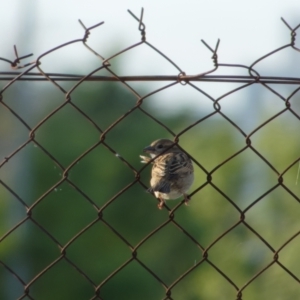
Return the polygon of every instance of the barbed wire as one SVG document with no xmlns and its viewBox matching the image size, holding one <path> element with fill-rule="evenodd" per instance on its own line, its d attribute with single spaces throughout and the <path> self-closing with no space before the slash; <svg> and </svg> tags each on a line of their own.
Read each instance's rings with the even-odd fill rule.
<svg viewBox="0 0 300 300">
<path fill-rule="evenodd" d="M 296 95 L 300 89 L 300 78 L 288 77 L 262 76 L 255 68 L 259 62 L 287 48 L 300 52 L 295 45 L 297 30 L 300 24 L 293 28 L 282 18 L 283 22 L 290 31 L 291 39 L 289 43 L 259 58 L 249 66 L 237 64 L 221 64 L 218 59 L 219 39 L 214 48 L 202 40 L 203 44 L 212 54 L 213 68 L 205 72 L 189 76 L 174 62 L 146 39 L 146 27 L 143 21 L 143 8 L 139 17 L 128 11 L 137 22 L 141 37 L 140 41 L 106 58 L 97 52 L 88 45 L 88 40 L 93 29 L 103 26 L 104 22 L 88 27 L 80 20 L 78 20 L 84 31 L 83 37 L 62 44 L 38 56 L 34 61 L 26 62 L 33 54 L 19 56 L 16 45 L 14 48 L 14 59 L 0 58 L 0 60 L 7 63 L 14 69 L 22 71 L 0 72 L 0 80 L 7 82 L 0 92 L 0 103 L 7 113 L 17 119 L 28 132 L 30 136 L 5 156 L 0 164 L 0 171 L 31 143 L 47 156 L 61 172 L 61 178 L 48 188 L 30 204 L 7 183 L 4 175 L 1 175 L 0 185 L 9 195 L 14 197 L 26 212 L 26 216 L 6 230 L 0 239 L 0 244 L 5 241 L 24 224 L 33 223 L 59 248 L 60 254 L 33 276 L 25 280 L 4 258 L 0 260 L 1 265 L 9 275 L 15 277 L 19 285 L 23 286 L 23 294 L 18 295 L 18 299 L 37 299 L 32 291 L 38 282 L 43 277 L 62 261 L 68 263 L 95 290 L 90 299 L 114 299 L 103 295 L 103 289 L 127 267 L 135 262 L 164 289 L 163 299 L 179 299 L 175 291 L 185 278 L 205 265 L 209 265 L 236 293 L 236 299 L 247 299 L 247 288 L 275 265 L 299 285 L 300 281 L 299 275 L 280 260 L 279 255 L 289 245 L 299 237 L 300 231 L 290 232 L 290 236 L 279 247 L 275 247 L 246 220 L 246 214 L 263 199 L 280 187 L 299 204 L 300 198 L 284 181 L 283 176 L 300 162 L 300 155 L 287 165 L 282 172 L 255 145 L 252 140 L 254 134 L 288 111 L 300 122 L 300 117 L 291 102 L 292 97 Z M 185 201 L 180 201 L 172 208 L 165 204 L 168 214 L 167 218 L 135 243 L 130 242 L 104 215 L 120 196 L 138 185 L 144 189 L 148 188 L 141 178 L 143 172 L 149 165 L 149 163 L 137 169 L 130 160 L 121 155 L 108 141 L 108 137 L 122 121 L 137 111 L 173 136 L 174 142 L 179 143 L 181 137 L 201 123 L 217 115 L 234 127 L 244 139 L 244 145 L 210 169 L 204 166 L 197 156 L 188 153 L 195 165 L 205 174 L 206 180 L 191 192 L 192 199 L 206 187 L 210 187 L 225 199 L 239 216 L 231 225 L 206 246 L 189 230 L 187 224 L 175 219 Z M 135 178 L 114 194 L 111 198 L 101 205 L 70 178 L 70 172 L 82 160 L 88 156 L 100 145 L 120 160 Z M 93 126 L 93 130 L 100 134 L 99 140 L 91 145 L 66 166 L 38 139 L 36 134 L 39 129 L 66 107 L 70 106 Z M 82 196 L 96 212 L 97 217 L 83 227 L 65 243 L 60 242 L 56 235 L 35 218 L 34 213 L 50 194 L 58 189 L 64 183 L 68 184 L 74 191 Z M 174 226 L 196 247 L 201 255 L 201 259 L 182 273 L 170 283 L 138 256 L 140 249 L 153 237 L 169 226 Z M 99 223 L 104 226 L 126 246 L 130 253 L 129 257 L 101 281 L 96 281 L 81 265 L 72 260 L 68 253 L 72 245 Z M 243 209 L 212 179 L 218 171 L 247 150 L 251 151 L 268 170 L 277 178 L 275 183 Z M 240 226 L 244 226 L 249 231 L 267 248 L 272 257 L 266 264 L 259 266 L 259 270 L 243 284 L 237 283 L 227 270 L 222 269 L 209 255 L 212 250 L 216 248 L 218 243 Z M 143 106 L 145 99 L 172 87 L 178 84 L 187 85 L 212 102 L 213 111 L 191 123 L 181 130 L 174 131 L 155 115 Z M 136 100 L 135 104 L 128 110 L 120 115 L 104 129 L 72 99 L 73 93 L 82 83 L 87 81 L 108 82 L 120 82 Z M 279 111 L 269 117 L 265 121 L 248 133 L 222 110 L 220 102 L 226 97 L 252 85 L 260 85 L 282 101 L 285 105 Z M 13 87 L 17 81 L 49 81 L 64 97 L 65 101 L 39 120 L 35 126 L 30 126 L 28 122 L 6 99 L 5 92 Z M 158 76 L 141 75 L 137 76 L 120 76 L 111 69 L 111 60 L 141 45 L 146 45 L 162 57 L 178 71 L 178 75 Z M 51 53 L 75 43 L 81 43 L 101 61 L 101 65 L 88 74 L 47 73 L 43 69 L 42 59 Z M 242 85 L 215 99 L 194 83 L 198 82 L 231 83 L 241 83 Z M 136 81 L 164 81 L 171 82 L 142 96 L 128 82 Z M 229 75 L 211 75 L 221 67 L 234 67 L 248 71 L 249 76 Z M 296 85 L 296 89 L 286 98 L 269 85 Z M 59 82 L 72 81 L 77 82 L 70 90 L 66 90 Z M 108 71 L 109 76 L 94 75 L 101 70 Z M 113 104 L 110 110 L 115 110 Z M 300 291 L 298 286 L 298 297 Z"/>
</svg>

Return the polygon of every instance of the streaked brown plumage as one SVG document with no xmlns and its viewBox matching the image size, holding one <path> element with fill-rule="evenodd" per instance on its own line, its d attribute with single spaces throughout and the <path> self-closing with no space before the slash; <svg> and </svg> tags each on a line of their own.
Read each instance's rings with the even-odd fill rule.
<svg viewBox="0 0 300 300">
<path fill-rule="evenodd" d="M 186 193 L 192 184 L 194 179 L 194 172 L 192 162 L 188 155 L 184 152 L 173 142 L 167 139 L 161 139 L 153 142 L 142 151 L 150 154 L 151 158 L 144 156 L 140 156 L 142 159 L 142 163 L 147 163 L 154 157 L 151 175 L 150 186 L 149 191 L 154 193 L 156 197 L 161 201 L 158 206 L 161 210 L 165 200 L 171 199 L 175 199 L 183 195 L 187 205 L 189 199 Z"/>
</svg>

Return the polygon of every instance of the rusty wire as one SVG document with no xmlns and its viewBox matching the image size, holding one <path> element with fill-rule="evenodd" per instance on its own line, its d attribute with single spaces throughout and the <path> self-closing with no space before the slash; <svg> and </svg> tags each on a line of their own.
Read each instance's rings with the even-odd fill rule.
<svg viewBox="0 0 300 300">
<path fill-rule="evenodd" d="M 300 50 L 295 46 L 296 32 L 300 25 L 293 28 L 283 19 L 284 24 L 289 28 L 291 35 L 291 42 L 261 57 L 249 66 L 218 63 L 218 48 L 220 41 L 213 47 L 202 41 L 206 48 L 211 52 L 214 67 L 206 72 L 194 75 L 188 75 L 173 61 L 150 43 L 146 40 L 146 27 L 143 21 L 143 9 L 139 17 L 129 11 L 130 15 L 138 22 L 138 29 L 141 34 L 141 41 L 105 58 L 88 45 L 88 39 L 93 29 L 101 26 L 104 22 L 99 23 L 90 27 L 86 27 L 83 22 L 79 21 L 84 30 L 83 37 L 60 45 L 38 56 L 34 62 L 21 63 L 34 54 L 19 56 L 16 46 L 14 46 L 15 60 L 0 58 L 1 60 L 10 64 L 12 68 L 25 71 L 19 72 L 0 72 L 0 80 L 7 82 L 1 91 L 0 105 L 22 123 L 29 133 L 29 138 L 9 154 L 5 156 L 0 164 L 0 170 L 31 142 L 46 154 L 62 172 L 61 179 L 57 182 L 30 205 L 1 179 L 0 184 L 6 191 L 17 199 L 26 211 L 26 217 L 15 224 L 0 238 L 0 243 L 12 234 L 18 227 L 27 222 L 32 222 L 43 231 L 60 250 L 60 255 L 28 281 L 24 280 L 7 262 L 0 260 L 0 264 L 23 286 L 25 292 L 17 299 L 36 299 L 31 293 L 32 286 L 52 268 L 62 260 L 70 264 L 94 289 L 94 296 L 90 299 L 104 299 L 101 293 L 102 288 L 123 269 L 134 261 L 153 277 L 165 290 L 164 299 L 178 299 L 172 292 L 174 287 L 201 265 L 205 263 L 210 265 L 236 292 L 236 299 L 249 299 L 243 296 L 247 287 L 275 264 L 279 267 L 293 280 L 299 285 L 300 277 L 284 265 L 279 258 L 280 252 L 290 243 L 300 236 L 300 231 L 291 234 L 290 238 L 279 247 L 274 247 L 256 230 L 246 220 L 246 213 L 266 196 L 279 187 L 284 189 L 300 204 L 300 198 L 283 182 L 283 175 L 300 162 L 300 156 L 288 165 L 283 172 L 278 170 L 252 143 L 251 139 L 254 134 L 286 111 L 290 111 L 300 122 L 300 116 L 292 107 L 290 100 L 300 89 L 300 78 L 261 76 L 255 68 L 259 62 L 286 48 L 291 48 L 298 52 Z M 243 136 L 245 143 L 243 147 L 216 165 L 209 171 L 200 162 L 198 157 L 190 155 L 195 165 L 199 167 L 206 175 L 206 181 L 190 193 L 192 198 L 206 186 L 210 186 L 227 200 L 239 215 L 239 219 L 216 238 L 206 247 L 186 229 L 186 225 L 174 219 L 177 211 L 182 208 L 184 201 L 179 202 L 171 209 L 167 204 L 165 208 L 168 212 L 168 218 L 161 224 L 135 244 L 130 243 L 102 214 L 118 197 L 137 184 L 146 189 L 147 185 L 141 180 L 141 173 L 148 165 L 136 169 L 131 162 L 119 155 L 117 151 L 113 149 L 106 140 L 106 135 L 134 111 L 138 111 L 162 127 L 174 137 L 174 141 L 178 142 L 185 133 L 207 119 L 215 115 L 219 115 L 230 123 Z M 36 131 L 58 112 L 67 105 L 71 106 L 89 121 L 100 134 L 99 141 L 80 154 L 75 160 L 66 167 L 45 147 L 36 138 Z M 120 159 L 125 166 L 134 174 L 135 179 L 120 190 L 104 204 L 100 206 L 77 185 L 69 177 L 69 172 L 80 160 L 87 156 L 100 144 Z M 51 233 L 35 219 L 33 213 L 37 206 L 52 192 L 58 188 L 64 182 L 68 184 L 78 193 L 82 195 L 97 212 L 97 217 L 71 238 L 67 243 L 63 244 Z M 103 224 L 121 240 L 131 252 L 131 257 L 118 267 L 100 282 L 95 282 L 90 276 L 68 257 L 68 250 L 71 245 L 75 241 L 99 221 Z M 168 224 L 172 224 L 194 243 L 201 253 L 202 258 L 170 284 L 166 282 L 138 257 L 139 248 Z M 249 230 L 266 246 L 274 258 L 267 264 L 262 266 L 254 276 L 242 285 L 238 284 L 223 270 L 209 258 L 209 253 L 212 248 L 229 233 L 240 225 L 244 225 Z M 246 207 L 242 209 L 219 187 L 214 183 L 213 176 L 218 170 L 246 150 L 252 151 L 277 177 L 277 183 Z M 177 84 L 189 85 L 193 89 L 209 98 L 213 102 L 214 111 L 189 125 L 182 130 L 176 133 L 155 116 L 144 109 L 142 105 L 145 99 Z M 91 117 L 72 101 L 72 94 L 82 83 L 88 81 L 109 81 L 120 82 L 136 99 L 135 105 L 111 124 L 105 129 L 100 128 Z M 260 85 L 284 102 L 284 109 L 273 115 L 258 126 L 252 132 L 247 133 L 223 112 L 220 104 L 225 97 L 251 85 Z M 60 92 L 64 95 L 65 101 L 48 114 L 33 127 L 29 126 L 23 118 L 5 100 L 4 93 L 18 81 L 48 81 Z M 143 44 L 148 46 L 174 66 L 178 71 L 178 75 L 162 76 L 120 76 L 112 70 L 110 60 Z M 86 75 L 51 73 L 44 72 L 42 65 L 43 58 L 52 52 L 76 43 L 81 43 L 102 62 L 102 65 Z M 226 82 L 243 83 L 243 85 L 215 99 L 197 86 L 195 82 L 209 82 L 222 83 Z M 142 96 L 128 83 L 134 81 L 172 81 L 169 84 Z M 221 67 L 234 67 L 248 70 L 249 76 L 236 76 L 210 75 Z M 270 86 L 270 84 L 283 85 L 288 84 L 298 86 L 288 98 L 282 96 Z M 66 90 L 60 83 L 62 81 L 75 81 L 76 83 L 70 90 Z M 106 70 L 111 76 L 93 75 L 100 70 Z"/>
</svg>

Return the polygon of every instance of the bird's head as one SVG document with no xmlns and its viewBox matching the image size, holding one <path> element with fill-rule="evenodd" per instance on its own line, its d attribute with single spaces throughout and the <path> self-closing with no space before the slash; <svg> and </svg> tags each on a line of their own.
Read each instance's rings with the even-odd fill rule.
<svg viewBox="0 0 300 300">
<path fill-rule="evenodd" d="M 173 152 L 179 149 L 177 145 L 172 141 L 168 139 L 160 139 L 151 143 L 150 146 L 145 147 L 142 152 L 149 153 L 152 158 L 156 157 L 157 156 L 162 153 L 166 153 Z"/>
</svg>

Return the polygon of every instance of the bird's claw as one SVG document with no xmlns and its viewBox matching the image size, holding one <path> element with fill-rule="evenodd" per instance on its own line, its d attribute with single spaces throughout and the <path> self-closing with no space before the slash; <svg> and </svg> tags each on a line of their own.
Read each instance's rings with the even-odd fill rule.
<svg viewBox="0 0 300 300">
<path fill-rule="evenodd" d="M 190 199 L 191 199 L 188 195 L 184 195 L 185 198 L 184 199 L 185 202 L 184 202 L 187 207 L 189 204 Z"/>
<path fill-rule="evenodd" d="M 165 200 L 159 199 L 160 201 L 158 205 L 158 207 L 161 211 L 163 207 L 165 202 L 163 201 Z"/>
</svg>

